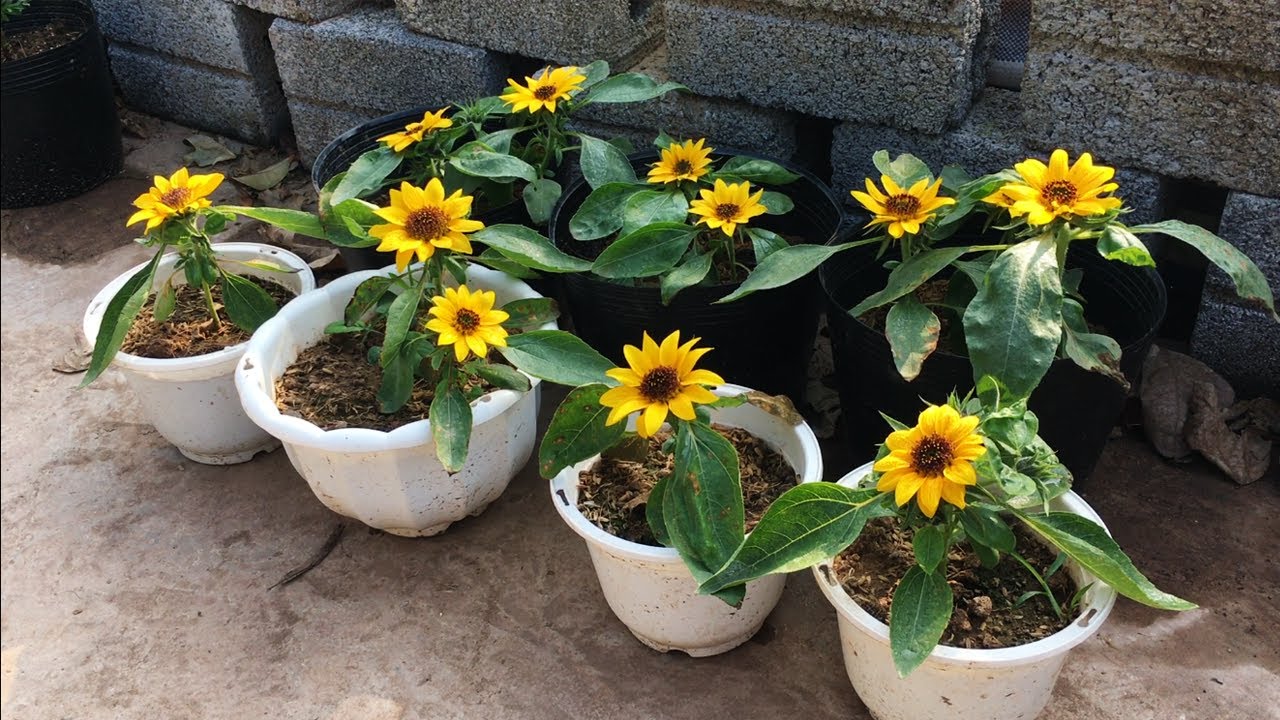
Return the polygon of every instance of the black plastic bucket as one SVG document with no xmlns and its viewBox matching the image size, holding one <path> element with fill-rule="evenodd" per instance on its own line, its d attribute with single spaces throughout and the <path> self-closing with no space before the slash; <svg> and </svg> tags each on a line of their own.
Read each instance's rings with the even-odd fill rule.
<svg viewBox="0 0 1280 720">
<path fill-rule="evenodd" d="M 624 363 L 623 344 L 639 345 L 646 330 L 657 342 L 674 330 L 680 330 L 682 339 L 702 337 L 700 345 L 715 348 L 699 364 L 722 375 L 729 382 L 775 394 L 786 394 L 798 403 L 803 401 L 806 377 L 821 308 L 816 272 L 781 288 L 758 292 L 730 304 L 711 304 L 733 291 L 738 285 L 696 286 L 680 291 L 669 306 L 662 305 L 659 288 L 623 286 L 587 273 L 561 275 L 562 294 L 576 334 L 598 351 L 620 364 Z M 814 244 L 828 243 L 840 235 L 843 216 L 835 193 L 814 175 L 791 164 L 770 159 L 802 177 L 794 183 L 776 188 L 792 198 L 795 208 L 784 216 L 762 215 L 752 224 Z M 592 190 L 581 178 L 566 192 L 552 218 L 550 239 L 564 252 L 591 260 L 586 250 L 591 244 L 576 241 L 567 230 L 571 218 Z M 643 153 L 629 158 L 638 170 L 657 160 L 657 153 Z"/>
<path fill-rule="evenodd" d="M 896 371 L 888 342 L 882 334 L 849 315 L 848 310 L 876 290 L 883 288 L 889 272 L 874 257 L 874 245 L 839 254 L 820 267 L 819 274 L 827 299 L 827 309 L 846 438 L 856 456 L 869 459 L 890 430 L 878 412 L 912 425 L 925 402 L 941 404 L 952 390 L 962 394 L 973 387 L 972 368 L 967 357 L 937 350 L 925 360 L 921 374 L 912 382 L 905 381 Z M 1124 406 L 1126 396 L 1122 386 L 1100 374 L 1084 370 L 1069 360 L 1057 359 L 1028 403 L 1040 420 L 1040 433 L 1079 482 L 1090 475 Z M 1165 313 L 1166 297 L 1163 283 L 1152 268 L 1137 268 L 1102 258 L 1092 246 L 1076 246 L 1068 253 L 1068 266 L 1082 269 L 1081 293 L 1086 299 L 1086 319 L 1099 326 L 1122 346 L 1121 369 L 1132 384 L 1138 380 L 1141 366 Z"/>
<path fill-rule="evenodd" d="M 69 43 L 34 56 L 0 65 L 0 135 L 1 205 L 6 208 L 29 207 L 69 199 L 93 188 L 121 172 L 123 155 L 121 133 L 103 39 L 91 7 L 77 0 L 35 0 L 24 12 L 4 25 L 6 34 L 14 34 L 59 21 L 84 32 Z"/>
</svg>

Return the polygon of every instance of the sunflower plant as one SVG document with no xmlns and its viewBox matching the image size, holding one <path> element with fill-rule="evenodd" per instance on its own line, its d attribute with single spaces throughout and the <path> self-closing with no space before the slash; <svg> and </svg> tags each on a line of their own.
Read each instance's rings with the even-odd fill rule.
<svg viewBox="0 0 1280 720">
<path fill-rule="evenodd" d="M 967 547 L 989 568 L 1008 562 L 1031 567 L 1019 552 L 1011 524 L 1020 524 L 1046 544 L 1123 595 L 1153 608 L 1187 611 L 1196 605 L 1157 589 L 1135 566 L 1102 526 L 1080 515 L 1051 509 L 1051 501 L 1069 489 L 1070 475 L 1038 433 L 1038 420 L 1023 398 L 1009 392 L 999 381 L 987 375 L 978 381 L 976 392 L 964 398 L 950 397 L 947 404 L 925 407 L 912 427 L 886 417 L 892 429 L 880 448 L 870 472 L 856 487 L 824 482 L 802 484 L 787 491 L 769 507 L 750 536 L 744 537 L 729 559 L 701 583 L 700 592 L 716 594 L 766 574 L 791 572 L 839 555 L 859 538 L 868 520 L 887 517 L 910 532 L 916 562 L 897 583 L 889 613 L 890 649 L 899 675 L 904 677 L 921 664 L 939 643 L 952 615 L 953 596 L 949 583 L 948 553 L 952 547 Z M 1054 597 L 1040 571 L 1030 568 L 1056 611 L 1064 616 L 1073 602 L 1061 603 Z"/>
</svg>

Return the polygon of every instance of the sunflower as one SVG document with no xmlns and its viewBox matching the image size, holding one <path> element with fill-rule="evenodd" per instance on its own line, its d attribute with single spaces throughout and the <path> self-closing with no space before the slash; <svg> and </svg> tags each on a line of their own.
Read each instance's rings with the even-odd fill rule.
<svg viewBox="0 0 1280 720">
<path fill-rule="evenodd" d="M 696 180 L 706 174 L 711 161 L 709 157 L 714 148 L 705 147 L 705 138 L 697 141 L 687 140 L 683 143 L 671 143 L 668 147 L 661 150 L 661 160 L 653 164 L 648 176 L 648 183 L 671 183 L 683 180 Z"/>
<path fill-rule="evenodd" d="M 511 106 L 511 112 L 526 111 L 530 113 L 536 112 L 544 107 L 552 113 L 556 111 L 558 101 L 570 99 L 572 93 L 580 89 L 581 84 L 586 81 L 586 76 L 578 72 L 578 67 L 569 66 L 554 69 L 546 68 L 536 78 L 526 76 L 527 85 L 522 85 L 513 79 L 508 79 L 509 86 L 500 98 Z"/>
<path fill-rule="evenodd" d="M 461 189 L 446 198 L 444 188 L 439 179 L 433 177 L 423 189 L 403 181 L 399 190 L 390 190 L 390 206 L 375 211 L 376 215 L 389 222 L 373 226 L 368 233 L 381 241 L 376 251 L 394 251 L 397 270 L 403 272 L 415 254 L 420 262 L 432 257 L 436 248 L 451 250 L 459 253 L 472 253 L 472 248 L 465 234 L 482 229 L 485 225 L 478 221 L 467 219 L 473 200 L 472 196 L 463 196 Z"/>
<path fill-rule="evenodd" d="M 431 299 L 433 306 L 428 312 L 432 317 L 426 324 L 426 328 L 438 334 L 437 344 L 442 347 L 453 344 L 457 361 L 462 362 L 472 353 L 481 358 L 486 357 L 489 346 L 505 347 L 508 333 L 500 324 L 510 318 L 508 312 L 492 309 L 496 299 L 496 292 L 480 290 L 471 293 L 464 284 L 455 289 L 446 287 L 443 296 L 436 296 Z"/>
<path fill-rule="evenodd" d="M 1114 177 L 1114 168 L 1094 164 L 1090 153 L 1084 153 L 1068 168 L 1068 152 L 1058 148 L 1051 154 L 1048 166 L 1033 157 L 1013 166 L 1023 182 L 1006 183 L 983 201 L 1007 208 L 1013 217 L 1025 216 L 1029 225 L 1047 225 L 1057 218 L 1067 216 L 1089 216 L 1102 214 L 1122 206 L 1121 199 L 1114 197 L 1099 197 L 1118 189 L 1118 184 L 1109 181 Z"/>
<path fill-rule="evenodd" d="M 683 345 L 679 345 L 679 330 L 667 336 L 660 346 L 645 332 L 641 349 L 627 344 L 623 351 L 630 368 L 617 368 L 607 371 L 607 375 L 622 384 L 603 393 L 600 403 L 612 410 L 605 425 L 613 425 L 640 409 L 644 411 L 637 419 L 637 432 L 642 437 L 650 437 L 660 429 L 670 412 L 678 418 L 691 421 L 696 418 L 693 403 L 712 403 L 718 398 L 704 386 L 725 384 L 718 374 L 704 369 L 693 369 L 696 363 L 710 348 L 692 349 L 701 338 L 694 338 Z"/>
<path fill-rule="evenodd" d="M 901 507 L 916 497 L 920 510 L 928 517 L 933 518 L 941 500 L 964 509 L 966 487 L 977 483 L 973 461 L 986 453 L 983 437 L 975 431 L 980 420 L 974 416 L 962 416 L 949 405 L 928 407 L 920 413 L 917 425 L 911 429 L 894 431 L 884 442 L 891 453 L 876 462 L 872 468 L 881 474 L 876 487 L 879 492 L 894 491 L 896 504 Z"/>
<path fill-rule="evenodd" d="M 942 207 L 956 203 L 955 199 L 937 196 L 941 185 L 941 178 L 930 184 L 928 179 L 920 179 L 908 189 L 903 189 L 886 175 L 881 175 L 881 182 L 885 188 L 882 193 L 870 178 L 864 179 L 867 192 L 851 191 L 851 195 L 874 216 L 868 226 L 886 224 L 889 235 L 896 240 L 906 234 L 919 233 L 922 224 L 929 220 Z"/>
<path fill-rule="evenodd" d="M 421 121 L 412 122 L 405 126 L 403 131 L 397 132 L 378 138 L 378 142 L 386 144 L 395 152 L 400 152 L 417 142 L 421 141 L 427 133 L 452 127 L 453 123 L 451 119 L 442 116 L 449 109 L 447 107 L 435 112 L 426 111 Z"/>
<path fill-rule="evenodd" d="M 700 216 L 698 223 L 705 223 L 710 229 L 720 228 L 727 236 L 732 236 L 738 224 L 745 224 L 755 217 L 763 214 L 768 210 L 760 201 L 764 189 L 757 191 L 754 195 L 750 194 L 750 183 L 745 181 L 741 183 L 727 184 L 721 179 L 716 179 L 712 189 L 701 189 L 699 198 L 690 203 L 689 213 Z"/>
<path fill-rule="evenodd" d="M 154 186 L 146 193 L 135 199 L 133 205 L 140 209 L 128 219 L 126 226 L 146 220 L 145 232 L 149 233 L 170 218 L 191 211 L 209 207 L 213 204 L 207 198 L 223 181 L 224 175 L 217 173 L 202 175 L 191 175 L 184 166 L 167 179 L 158 175 L 154 177 Z"/>
</svg>

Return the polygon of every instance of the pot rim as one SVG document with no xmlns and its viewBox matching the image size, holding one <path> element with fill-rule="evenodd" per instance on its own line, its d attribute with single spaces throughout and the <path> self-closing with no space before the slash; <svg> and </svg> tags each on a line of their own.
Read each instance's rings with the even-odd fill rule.
<svg viewBox="0 0 1280 720">
<path fill-rule="evenodd" d="M 214 366 L 236 357 L 244 351 L 250 341 L 245 341 L 214 352 L 183 358 L 149 358 L 118 351 L 111 364 L 142 373 L 159 373 L 200 369 Z M 296 271 L 301 287 L 294 299 L 315 290 L 314 274 L 305 260 L 288 250 L 267 244 L 246 242 L 211 243 L 215 255 L 271 256 L 282 261 L 291 269 Z M 107 305 L 118 290 L 135 274 L 148 265 L 147 261 L 134 266 L 111 281 L 94 296 L 84 314 L 82 321 L 82 331 L 89 344 L 94 343 Z M 165 252 L 156 270 L 171 270 L 179 257 L 176 252 Z M 283 306 L 277 314 L 284 312 Z"/>
<path fill-rule="evenodd" d="M 1113 609 L 1118 595 L 1114 589 L 1082 569 L 1086 578 L 1092 578 L 1096 589 L 1084 594 L 1087 600 L 1079 617 L 1065 628 L 1045 638 L 1021 645 L 996 649 L 969 649 L 938 645 L 927 659 L 945 665 L 964 665 L 996 668 L 1028 664 L 1064 653 L 1085 641 L 1099 630 Z M 840 584 L 828 579 L 834 577 L 830 558 L 811 567 L 817 584 L 842 618 L 885 645 L 889 645 L 889 628 L 860 607 L 845 591 Z M 1084 499 L 1071 490 L 1055 500 L 1067 510 L 1097 522 L 1110 534 L 1101 518 Z M 856 468 L 837 481 L 840 485 L 855 486 L 871 472 L 872 462 Z"/>
<path fill-rule="evenodd" d="M 251 420 L 273 436 L 286 443 L 347 453 L 375 453 L 419 447 L 431 441 L 430 419 L 422 419 L 388 431 L 360 428 L 324 430 L 305 419 L 283 415 L 265 388 L 268 382 L 273 387 L 278 377 L 266 377 L 266 360 L 279 343 L 286 341 L 292 317 L 325 311 L 334 298 L 341 297 L 343 307 L 362 282 L 371 277 L 394 274 L 396 268 L 392 265 L 380 270 L 370 270 L 347 274 L 285 307 L 254 334 L 235 370 L 235 382 L 244 410 Z M 494 270 L 471 264 L 468 268 L 468 281 L 484 289 L 506 288 L 519 299 L 542 297 L 521 281 Z M 498 417 L 509 409 L 526 394 L 501 388 L 472 401 L 473 428 Z M 550 321 L 536 328 L 542 330 L 559 329 L 556 321 Z M 537 391 L 540 380 L 526 374 L 531 382 L 530 394 Z"/>
<path fill-rule="evenodd" d="M 601 458 L 598 454 L 563 470 L 548 482 L 553 504 L 564 521 L 580 536 L 589 543 L 606 548 L 611 554 L 627 559 L 656 564 L 684 564 L 676 548 L 645 545 L 620 538 L 605 531 L 586 518 L 575 504 L 560 494 L 571 488 L 576 489 L 579 473 L 587 469 Z M 797 470 L 801 483 L 822 481 L 823 473 L 821 450 L 816 437 L 806 421 L 790 428 L 801 444 L 804 473 Z M 716 395 L 723 397 L 750 392 L 748 388 L 732 384 L 723 384 L 713 391 Z M 767 414 L 764 410 L 743 404 L 760 414 Z M 628 421 L 628 427 L 634 427 L 634 417 Z M 713 409 L 713 420 L 717 411 Z"/>
</svg>

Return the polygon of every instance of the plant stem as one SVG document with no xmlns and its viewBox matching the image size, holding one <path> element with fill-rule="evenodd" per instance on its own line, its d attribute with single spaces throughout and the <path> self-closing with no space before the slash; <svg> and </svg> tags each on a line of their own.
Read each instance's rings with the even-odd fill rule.
<svg viewBox="0 0 1280 720">
<path fill-rule="evenodd" d="M 1041 586 L 1049 602 L 1056 617 L 1060 620 L 1064 619 L 1064 614 L 1051 589 L 1046 581 L 1042 576 L 1032 565 L 1016 552 L 1011 551 L 1007 554 L 1016 560 L 1028 570 Z"/>
</svg>

